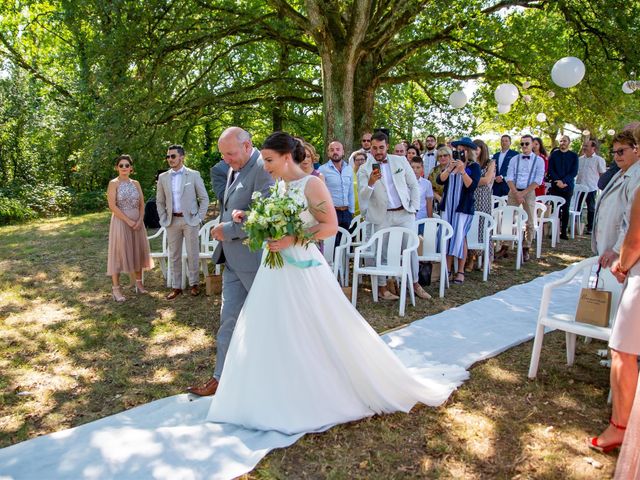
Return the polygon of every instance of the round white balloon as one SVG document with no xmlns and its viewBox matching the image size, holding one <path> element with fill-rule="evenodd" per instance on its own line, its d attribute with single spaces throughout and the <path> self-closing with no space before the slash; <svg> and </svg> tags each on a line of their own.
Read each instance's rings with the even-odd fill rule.
<svg viewBox="0 0 640 480">
<path fill-rule="evenodd" d="M 527 89 L 531 86 L 531 82 L 529 81 L 525 81 L 524 83 L 523 81 L 522 87 L 523 89 Z"/>
<path fill-rule="evenodd" d="M 549 98 L 554 98 L 555 96 L 555 92 L 551 90 L 547 92 L 549 93 L 547 94 Z"/>
<path fill-rule="evenodd" d="M 632 94 L 634 91 L 632 87 L 631 86 L 630 81 L 627 81 L 623 83 L 622 87 L 622 91 L 626 94 Z"/>
<path fill-rule="evenodd" d="M 615 130 L 613 129 L 609 129 L 607 132 L 608 135 L 611 136 L 615 135 Z"/>
<path fill-rule="evenodd" d="M 494 96 L 498 104 L 507 105 L 512 105 L 517 99 L 519 95 L 518 88 L 514 85 L 509 83 L 505 83 L 498 86 L 495 91 Z"/>
<path fill-rule="evenodd" d="M 503 114 L 508 113 L 511 109 L 511 105 L 507 104 L 498 104 L 497 106 L 497 110 L 499 114 Z"/>
<path fill-rule="evenodd" d="M 466 105 L 468 100 L 466 94 L 461 90 L 452 93 L 449 97 L 449 103 L 453 108 L 460 109 Z"/>
<path fill-rule="evenodd" d="M 523 99 L 526 103 L 530 103 L 532 99 L 531 95 L 523 95 Z"/>
<path fill-rule="evenodd" d="M 536 119 L 537 121 L 541 123 L 546 121 L 547 117 L 545 113 L 541 112 L 537 114 Z"/>
<path fill-rule="evenodd" d="M 591 132 L 588 130 L 586 129 L 582 131 L 582 135 L 586 137 L 590 136 Z"/>
<path fill-rule="evenodd" d="M 584 77 L 586 69 L 584 63 L 576 57 L 564 57 L 555 63 L 551 71 L 551 78 L 555 84 L 563 88 L 569 88 L 578 84 Z"/>
</svg>

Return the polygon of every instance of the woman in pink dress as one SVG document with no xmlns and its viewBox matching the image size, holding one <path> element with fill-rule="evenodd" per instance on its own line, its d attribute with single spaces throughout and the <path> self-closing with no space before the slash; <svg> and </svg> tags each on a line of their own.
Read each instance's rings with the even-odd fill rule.
<svg viewBox="0 0 640 480">
<path fill-rule="evenodd" d="M 107 193 L 109 207 L 112 212 L 109 234 L 107 269 L 107 275 L 112 276 L 112 296 L 116 302 L 126 301 L 119 283 L 119 274 L 126 271 L 135 282 L 135 290 L 139 293 L 147 293 L 143 286 L 142 279 L 142 269 L 153 269 L 153 261 L 150 255 L 149 243 L 143 221 L 145 204 L 142 191 L 139 182 L 129 178 L 133 170 L 133 161 L 129 155 L 120 155 L 117 160 L 116 167 L 119 176 L 109 182 Z"/>
</svg>

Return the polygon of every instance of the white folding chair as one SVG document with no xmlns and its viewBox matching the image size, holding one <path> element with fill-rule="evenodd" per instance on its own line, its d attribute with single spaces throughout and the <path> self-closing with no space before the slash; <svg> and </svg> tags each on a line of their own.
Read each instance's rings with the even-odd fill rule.
<svg viewBox="0 0 640 480">
<path fill-rule="evenodd" d="M 501 206 L 492 211 L 492 215 L 495 223 L 493 233 L 491 236 L 491 241 L 514 242 L 516 245 L 516 270 L 520 270 L 522 258 L 522 245 L 525 227 L 528 216 L 522 207 L 512 206 Z"/>
<path fill-rule="evenodd" d="M 394 277 L 401 277 L 399 294 L 400 298 L 399 315 L 404 317 L 407 289 L 409 292 L 412 305 L 415 306 L 415 296 L 413 288 L 411 265 L 411 253 L 417 251 L 419 242 L 418 236 L 416 232 L 404 227 L 392 227 L 379 230 L 363 245 L 356 247 L 353 268 L 352 303 L 355 308 L 357 301 L 358 279 L 359 275 L 370 275 L 374 303 L 378 301 L 378 293 L 377 276 Z M 361 265 L 361 254 L 375 248 L 375 264 L 370 266 Z M 386 263 L 383 263 L 383 252 L 386 253 Z"/>
<path fill-rule="evenodd" d="M 449 288 L 448 271 L 446 258 L 447 250 L 447 242 L 453 235 L 453 229 L 451 225 L 444 220 L 433 218 L 427 218 L 416 221 L 416 231 L 417 233 L 420 225 L 424 225 L 424 230 L 422 236 L 422 243 L 418 250 L 418 260 L 431 262 L 440 264 L 439 294 L 440 298 L 444 297 L 445 288 Z"/>
<path fill-rule="evenodd" d="M 536 196 L 536 201 L 544 204 L 547 208 L 546 213 L 541 219 L 543 232 L 546 224 L 550 224 L 551 228 L 551 244 L 552 248 L 555 248 L 560 232 L 560 219 L 559 217 L 560 209 L 566 202 L 562 197 L 551 195 Z"/>
<path fill-rule="evenodd" d="M 582 210 L 583 210 L 587 195 L 590 189 L 584 185 L 576 184 L 572 196 L 569 209 L 571 234 L 571 239 L 575 238 L 575 227 L 577 222 L 578 227 L 578 231 L 581 236 L 583 232 L 584 226 L 582 222 Z"/>
<path fill-rule="evenodd" d="M 160 264 L 162 274 L 166 281 L 167 286 L 171 287 L 171 270 L 169 258 L 167 235 L 166 228 L 162 227 L 152 235 L 147 237 L 151 245 L 153 240 L 161 236 L 161 246 L 159 251 L 151 251 L 150 256 Z M 144 283 L 144 270 L 142 271 L 142 279 Z"/>
<path fill-rule="evenodd" d="M 507 196 L 498 196 L 492 195 L 492 210 L 502 206 L 507 206 Z"/>
<path fill-rule="evenodd" d="M 478 256 L 478 262 L 482 262 L 483 272 L 483 281 L 487 281 L 491 263 L 490 253 L 491 235 L 495 222 L 494 218 L 490 215 L 483 212 L 475 211 L 470 228 L 466 236 L 468 250 L 479 250 L 483 253 Z M 482 230 L 480 227 L 480 219 L 484 220 Z"/>
<path fill-rule="evenodd" d="M 536 201 L 535 205 L 534 214 L 534 226 L 536 238 L 536 258 L 540 258 L 544 232 L 542 220 L 547 209 L 546 205 L 540 202 Z"/>
<path fill-rule="evenodd" d="M 600 273 L 603 289 L 612 292 L 609 326 L 603 327 L 576 321 L 575 314 L 578 302 L 579 295 L 569 311 L 550 315 L 549 310 L 551 296 L 555 289 L 569 283 L 577 275 L 582 274 L 582 289 L 594 284 L 593 278 L 598 259 L 597 255 L 584 260 L 573 266 L 563 278 L 546 284 L 543 289 L 539 312 L 528 377 L 532 379 L 536 377 L 540 359 L 545 328 L 563 330 L 566 335 L 566 343 L 567 365 L 574 365 L 576 336 L 581 335 L 591 338 L 595 338 L 608 341 L 611 333 L 622 291 L 622 286 L 611 273 L 609 269 L 602 269 Z"/>
<path fill-rule="evenodd" d="M 327 238 L 323 241 L 323 254 L 327 262 L 340 282 L 344 286 L 348 286 L 347 280 L 348 262 L 347 252 L 350 250 L 351 244 L 351 237 L 348 231 L 344 228 L 338 227 L 337 233 L 340 233 L 340 241 L 338 245 L 336 245 L 336 241 L 337 234 L 331 237 Z"/>
</svg>

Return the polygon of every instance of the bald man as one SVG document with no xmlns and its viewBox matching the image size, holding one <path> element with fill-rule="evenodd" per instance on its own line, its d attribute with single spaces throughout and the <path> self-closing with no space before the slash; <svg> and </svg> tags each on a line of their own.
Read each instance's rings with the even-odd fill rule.
<svg viewBox="0 0 640 480">
<path fill-rule="evenodd" d="M 352 167 L 344 159 L 344 147 L 339 141 L 334 141 L 329 144 L 327 151 L 330 161 L 321 166 L 319 170 L 325 177 L 325 182 L 332 197 L 338 220 L 338 225 L 348 231 L 355 211 L 355 194 L 353 185 L 354 179 L 354 175 Z M 339 242 L 339 235 L 335 240 Z"/>
<path fill-rule="evenodd" d="M 232 212 L 236 210 L 248 210 L 253 192 L 259 191 L 266 197 L 274 182 L 270 175 L 264 170 L 259 151 L 253 147 L 250 134 L 239 127 L 230 127 L 222 133 L 218 141 L 218 148 L 229 168 L 226 189 L 222 200 L 220 222 L 211 232 L 211 237 L 219 241 L 211 259 L 216 263 L 224 263 L 222 302 L 220 318 L 220 325 L 216 338 L 216 362 L 213 376 L 205 385 L 198 387 L 189 387 L 186 391 L 201 396 L 215 395 L 224 365 L 225 358 L 238 316 L 243 306 L 260 264 L 262 252 L 251 252 L 243 242 L 247 236 L 241 224 L 232 222 Z"/>
</svg>

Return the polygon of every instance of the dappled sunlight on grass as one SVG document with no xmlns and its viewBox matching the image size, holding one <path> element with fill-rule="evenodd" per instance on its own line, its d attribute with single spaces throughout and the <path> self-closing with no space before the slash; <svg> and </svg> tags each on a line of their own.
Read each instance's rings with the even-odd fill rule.
<svg viewBox="0 0 640 480">
<path fill-rule="evenodd" d="M 458 439 L 463 442 L 468 452 L 480 459 L 486 460 L 495 455 L 495 450 L 494 446 L 496 436 L 494 420 L 488 416 L 479 412 L 471 412 L 455 408 L 447 409 L 447 415 L 450 421 Z"/>
<path fill-rule="evenodd" d="M 497 381 L 509 383 L 514 384 L 519 384 L 522 380 L 520 376 L 501 367 L 497 365 L 490 365 L 486 370 L 486 374 L 490 377 Z"/>
</svg>

